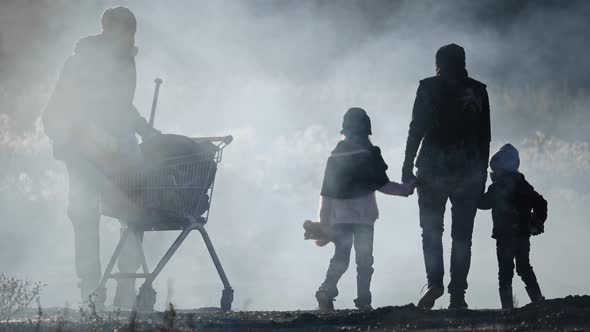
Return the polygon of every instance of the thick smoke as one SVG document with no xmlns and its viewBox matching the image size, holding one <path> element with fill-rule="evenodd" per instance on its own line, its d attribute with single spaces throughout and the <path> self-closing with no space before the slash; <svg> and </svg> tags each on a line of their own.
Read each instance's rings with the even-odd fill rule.
<svg viewBox="0 0 590 332">
<path fill-rule="evenodd" d="M 585 217 L 589 196 L 590 151 L 585 127 L 590 122 L 587 78 L 590 67 L 584 42 L 590 3 L 583 1 L 560 2 L 462 1 L 199 1 L 179 0 L 163 2 L 129 1 L 56 2 L 11 0 L 0 3 L 0 162 L 0 272 L 47 282 L 41 302 L 47 306 L 77 305 L 78 293 L 73 265 L 73 236 L 66 210 L 67 179 L 64 167 L 52 159 L 49 143 L 36 121 L 62 63 L 79 37 L 99 32 L 99 16 L 105 8 L 118 4 L 129 6 L 138 16 L 138 85 L 135 104 L 147 117 L 155 76 L 165 78 L 155 124 L 161 131 L 196 136 L 234 134 L 235 141 L 226 151 L 218 176 L 208 229 L 236 292 L 236 309 L 314 309 L 314 291 L 323 278 L 332 250 L 303 241 L 302 221 L 316 216 L 322 173 L 328 154 L 339 138 L 341 118 L 347 108 L 357 105 L 366 109 L 373 120 L 374 143 L 382 147 L 392 180 L 399 178 L 411 108 L 418 80 L 434 73 L 434 53 L 440 45 L 456 42 L 466 48 L 469 75 L 488 84 L 492 106 L 493 150 L 509 140 L 523 151 L 523 172 L 548 199 L 550 215 L 545 234 L 533 240 L 532 261 L 548 298 L 587 291 L 589 284 L 584 262 L 589 230 Z M 416 196 L 408 199 L 379 197 L 381 217 L 376 226 L 375 247 L 374 304 L 378 306 L 415 302 L 425 281 Z M 182 247 L 155 284 L 161 309 L 166 298 L 183 308 L 217 305 L 222 287 L 202 242 L 194 233 Z M 480 212 L 476 220 L 472 267 L 467 301 L 474 307 L 497 307 L 497 268 L 489 213 Z M 120 234 L 117 221 L 105 219 L 102 225 L 102 260 L 105 265 Z M 151 267 L 173 239 L 173 234 L 149 233 L 145 239 Z M 342 281 L 336 307 L 351 307 L 355 292 L 354 265 Z M 523 287 L 514 287 L 521 304 L 527 303 Z M 449 231 L 445 232 L 445 249 L 449 258 Z"/>
</svg>

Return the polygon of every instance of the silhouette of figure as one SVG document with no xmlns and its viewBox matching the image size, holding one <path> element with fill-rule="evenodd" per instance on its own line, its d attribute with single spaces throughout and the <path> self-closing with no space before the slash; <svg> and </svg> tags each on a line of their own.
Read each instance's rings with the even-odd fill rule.
<svg viewBox="0 0 590 332">
<path fill-rule="evenodd" d="M 331 231 L 331 238 L 316 238 L 321 246 L 332 240 L 335 245 L 335 253 L 330 262 L 325 279 L 316 293 L 316 297 L 320 310 L 329 311 L 334 310 L 333 302 L 338 293 L 337 284 L 349 265 L 351 250 L 354 245 L 357 269 L 357 297 L 354 301 L 356 307 L 361 310 L 370 310 L 372 298 L 370 290 L 370 285 L 373 272 L 373 244 L 374 224 L 379 214 L 375 194 L 376 190 L 388 195 L 409 196 L 414 192 L 414 184 L 401 184 L 390 181 L 386 173 L 388 167 L 381 155 L 381 150 L 372 144 L 369 138 L 372 134 L 370 118 L 362 108 L 350 108 L 344 116 L 342 133 L 344 137 L 332 152 L 327 163 L 321 193 L 320 224 Z M 310 223 L 306 223 L 306 231 L 311 231 Z"/>
<path fill-rule="evenodd" d="M 414 175 L 414 163 L 418 149 L 421 143 L 420 152 L 416 160 L 420 217 L 424 258 L 428 284 L 428 289 L 418 303 L 421 307 L 432 308 L 436 300 L 444 294 L 443 277 L 444 273 L 442 240 L 444 215 L 446 202 L 450 199 L 452 206 L 452 226 L 451 230 L 452 242 L 450 274 L 451 280 L 448 288 L 451 298 L 449 308 L 466 308 L 465 293 L 468 286 L 467 277 L 470 266 L 473 224 L 478 202 L 484 190 L 491 135 L 489 102 L 485 84 L 468 77 L 465 65 L 465 53 L 462 47 L 455 44 L 442 46 L 436 53 L 436 75 L 420 81 L 413 109 L 412 119 L 409 130 L 402 173 L 402 182 L 407 183 L 417 179 Z"/>
<path fill-rule="evenodd" d="M 107 9 L 102 16 L 102 33 L 84 38 L 78 41 L 73 54 L 66 60 L 52 95 L 43 115 L 43 122 L 46 134 L 52 139 L 55 158 L 65 162 L 69 177 L 69 200 L 68 215 L 74 227 L 76 272 L 80 280 L 81 297 L 84 302 L 96 290 L 101 275 L 99 241 L 99 197 L 111 175 L 119 166 L 136 164 L 140 159 L 140 150 L 135 134 L 141 135 L 143 139 L 156 133 L 141 116 L 132 104 L 136 85 L 136 74 L 135 57 L 138 51 L 135 46 L 136 18 L 130 10 L 124 7 Z M 115 305 L 122 308 L 131 308 L 135 300 L 135 279 L 118 280 Z M 138 247 L 129 244 L 123 251 L 118 267 L 121 272 L 135 272 L 140 265 Z M 95 303 L 99 307 L 104 306 L 105 289 L 96 291 Z M 127 243 L 140 243 L 138 239 Z"/>
<path fill-rule="evenodd" d="M 513 301 L 512 282 L 515 266 L 517 273 L 525 284 L 527 293 L 533 303 L 538 302 L 544 299 L 530 261 L 530 236 L 541 234 L 544 230 L 544 224 L 547 218 L 547 202 L 533 187 L 518 170 L 520 165 L 518 150 L 510 144 L 506 144 L 491 158 L 490 165 L 492 182 L 479 204 L 479 209 L 492 210 L 493 224 L 494 224 L 492 237 L 496 240 L 497 257 L 499 270 L 498 275 L 500 301 L 503 309 L 513 309 Z"/>
</svg>

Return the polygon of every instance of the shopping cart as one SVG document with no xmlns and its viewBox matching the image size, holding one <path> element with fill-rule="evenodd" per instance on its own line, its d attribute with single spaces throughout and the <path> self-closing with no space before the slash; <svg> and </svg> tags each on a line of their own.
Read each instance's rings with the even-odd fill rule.
<svg viewBox="0 0 590 332">
<path fill-rule="evenodd" d="M 119 176 L 113 182 L 113 187 L 118 191 L 118 195 L 104 195 L 101 207 L 102 214 L 119 219 L 123 225 L 120 239 L 100 281 L 99 289 L 104 287 L 108 279 L 141 278 L 145 279 L 139 290 L 135 306 L 137 311 L 152 312 L 157 298 L 152 284 L 191 231 L 196 230 L 201 234 L 223 284 L 223 289 L 220 304 L 222 311 L 231 311 L 233 291 L 205 228 L 209 215 L 209 205 L 213 194 L 215 175 L 225 147 L 233 141 L 232 135 L 224 137 L 215 137 L 193 138 L 194 141 L 204 145 L 208 148 L 197 154 L 185 155 L 161 162 L 156 166 L 133 173 Z M 149 270 L 140 239 L 145 231 L 180 231 L 179 235 L 157 264 L 153 271 Z M 113 273 L 113 269 L 120 256 L 123 247 L 128 241 L 136 241 L 140 252 L 142 273 Z"/>
</svg>

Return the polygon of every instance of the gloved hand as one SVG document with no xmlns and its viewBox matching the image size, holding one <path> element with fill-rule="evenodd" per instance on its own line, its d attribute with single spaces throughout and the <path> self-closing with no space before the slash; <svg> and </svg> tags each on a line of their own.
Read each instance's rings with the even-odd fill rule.
<svg viewBox="0 0 590 332">
<path fill-rule="evenodd" d="M 142 131 L 138 133 L 141 137 L 143 142 L 155 136 L 161 135 L 163 133 L 162 132 L 154 128 L 147 126 L 141 130 Z"/>
<path fill-rule="evenodd" d="M 154 136 L 160 135 L 162 132 L 154 128 L 148 123 L 146 119 L 141 116 L 135 107 L 131 104 L 132 110 L 136 116 L 134 127 L 135 131 L 142 139 L 144 141 Z"/>
<path fill-rule="evenodd" d="M 414 166 L 413 162 L 404 162 L 404 164 L 402 168 L 402 182 L 405 183 L 412 183 L 416 181 L 417 179 L 413 172 Z"/>
<path fill-rule="evenodd" d="M 161 131 L 154 128 L 150 128 L 152 129 L 148 131 L 147 136 L 148 137 L 142 137 L 143 140 L 145 140 L 155 136 L 161 135 L 162 133 Z"/>
</svg>

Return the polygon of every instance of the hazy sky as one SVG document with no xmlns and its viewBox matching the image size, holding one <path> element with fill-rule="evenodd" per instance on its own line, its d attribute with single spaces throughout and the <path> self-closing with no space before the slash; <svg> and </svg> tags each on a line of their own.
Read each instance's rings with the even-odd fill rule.
<svg viewBox="0 0 590 332">
<path fill-rule="evenodd" d="M 491 100 L 494 149 L 509 140 L 523 149 L 523 170 L 549 201 L 549 218 L 546 234 L 532 240 L 532 261 L 547 297 L 584 293 L 589 289 L 587 260 L 589 227 L 587 222 L 589 146 L 569 144 L 587 141 L 589 64 L 585 45 L 590 3 L 583 1 L 558 2 L 436 1 L 131 1 L 61 2 L 60 10 L 33 2 L 8 1 L 0 4 L 2 88 L 0 118 L 0 143 L 4 168 L 0 185 L 0 272 L 47 282 L 42 298 L 43 305 L 77 305 L 78 290 L 73 265 L 73 234 L 66 210 L 67 179 L 64 167 L 51 158 L 49 144 L 40 127 L 9 133 L 21 117 L 33 124 L 63 61 L 79 37 L 100 32 L 100 13 L 110 5 L 127 4 L 138 16 L 138 83 L 135 104 L 147 117 L 155 76 L 164 78 L 155 126 L 165 132 L 196 136 L 234 134 L 235 141 L 227 149 L 219 171 L 208 229 L 235 290 L 236 309 L 314 309 L 314 292 L 323 279 L 334 246 L 319 248 L 303 240 L 302 221 L 316 218 L 323 166 L 338 138 L 342 115 L 351 105 L 365 108 L 373 120 L 373 143 L 382 147 L 391 179 L 399 179 L 411 107 L 419 80 L 434 73 L 434 52 L 441 46 L 455 41 L 466 49 L 469 75 L 488 84 Z M 417 301 L 425 281 L 416 198 L 378 197 L 382 216 L 376 225 L 375 245 L 374 306 L 399 305 Z M 202 242 L 196 233 L 190 237 L 155 283 L 160 309 L 168 297 L 182 309 L 217 305 L 222 287 Z M 467 300 L 473 308 L 498 307 L 496 258 L 489 213 L 480 212 L 476 220 L 472 263 Z M 352 265 L 342 281 L 336 307 L 353 307 L 352 299 L 356 297 L 355 269 Z M 105 265 L 118 238 L 118 222 L 106 219 L 102 225 L 102 260 Z M 148 234 L 145 240 L 151 265 L 173 239 L 173 234 Z M 523 141 L 537 139 L 536 131 L 559 138 L 538 148 Z M 25 84 L 42 86 L 16 91 L 12 81 L 31 76 Z M 515 292 L 521 304 L 528 303 L 521 282 L 515 278 Z M 450 232 L 445 232 L 446 259 L 450 256 L 449 243 Z M 29 30 L 18 21 L 10 16 L 31 20 Z M 447 306 L 446 298 L 436 305 Z"/>
</svg>

